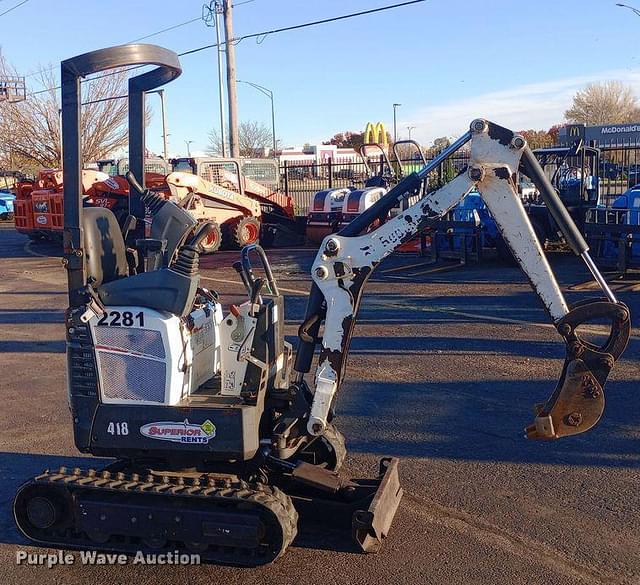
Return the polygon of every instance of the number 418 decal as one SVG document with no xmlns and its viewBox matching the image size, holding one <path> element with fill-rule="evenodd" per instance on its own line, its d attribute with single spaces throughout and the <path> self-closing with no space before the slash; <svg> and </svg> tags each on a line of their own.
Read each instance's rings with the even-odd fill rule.
<svg viewBox="0 0 640 585">
<path fill-rule="evenodd" d="M 144 327 L 144 313 L 141 311 L 134 315 L 132 311 L 126 311 L 122 312 L 118 311 L 109 311 L 102 316 L 98 322 L 98 325 L 102 325 L 118 327 L 130 327 L 135 326 Z"/>
<path fill-rule="evenodd" d="M 125 436 L 129 434 L 128 423 L 126 422 L 109 422 L 107 428 L 107 433 L 112 435 L 116 435 Z"/>
</svg>

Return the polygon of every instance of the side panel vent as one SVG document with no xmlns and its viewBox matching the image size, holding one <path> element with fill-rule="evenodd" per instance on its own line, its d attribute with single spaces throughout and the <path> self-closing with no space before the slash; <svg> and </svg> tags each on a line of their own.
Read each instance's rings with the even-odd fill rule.
<svg viewBox="0 0 640 585">
<path fill-rule="evenodd" d="M 103 401 L 114 403 L 131 401 L 165 403 L 166 370 L 166 353 L 161 332 L 149 329 L 104 327 L 99 326 L 94 329 L 95 344 L 100 377 Z"/>
</svg>

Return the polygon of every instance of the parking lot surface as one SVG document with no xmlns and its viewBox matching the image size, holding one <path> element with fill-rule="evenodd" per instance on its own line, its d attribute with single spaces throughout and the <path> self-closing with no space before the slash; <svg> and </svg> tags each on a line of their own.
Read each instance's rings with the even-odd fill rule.
<svg viewBox="0 0 640 585">
<path fill-rule="evenodd" d="M 11 513 L 12 497 L 21 482 L 45 469 L 66 465 L 96 466 L 96 460 L 79 457 L 74 447 L 66 397 L 63 314 L 66 303 L 66 276 L 53 245 L 32 243 L 5 224 L 0 230 L 0 478 L 0 583 L 54 583 L 147 584 L 203 583 L 283 584 L 458 583 L 561 584 L 640 583 L 640 387 L 640 294 L 626 284 L 615 284 L 617 294 L 632 310 L 634 330 L 626 354 L 613 371 L 606 391 L 607 405 L 602 422 L 589 433 L 555 442 L 530 442 L 523 438 L 523 428 L 533 420 L 532 406 L 551 394 L 561 370 L 564 346 L 519 270 L 492 262 L 437 273 L 416 257 L 393 257 L 381 266 L 367 288 L 351 349 L 346 382 L 339 397 L 337 425 L 346 436 L 349 453 L 345 474 L 371 476 L 381 455 L 398 455 L 405 494 L 390 534 L 378 556 L 356 554 L 345 540 L 321 533 L 300 538 L 274 565 L 253 570 L 213 566 L 84 566 L 79 563 L 55 568 L 17 566 L 16 550 L 40 551 L 18 535 Z M 313 250 L 273 250 L 269 255 L 286 298 L 286 333 L 293 339 L 304 312 Z M 242 301 L 243 290 L 231 265 L 238 253 L 229 251 L 206 257 L 202 262 L 203 284 L 220 292 L 225 303 Z M 575 258 L 555 253 L 551 261 L 570 301 L 596 295 L 596 291 L 570 288 L 589 277 Z"/>
</svg>

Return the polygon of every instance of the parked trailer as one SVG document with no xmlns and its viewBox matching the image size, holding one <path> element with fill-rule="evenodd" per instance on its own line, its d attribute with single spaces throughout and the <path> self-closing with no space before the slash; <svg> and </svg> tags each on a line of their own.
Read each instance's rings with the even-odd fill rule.
<svg viewBox="0 0 640 585">
<path fill-rule="evenodd" d="M 640 268 L 640 185 L 636 185 L 615 200 L 610 207 L 597 207 L 590 209 L 586 217 L 585 228 L 588 243 L 593 252 L 594 258 L 601 266 L 614 269 L 623 274 L 631 268 Z"/>
<path fill-rule="evenodd" d="M 362 187 L 357 186 L 357 179 L 350 187 L 332 188 L 319 191 L 314 195 L 307 219 L 307 243 L 311 245 L 319 245 L 326 235 L 339 231 L 384 196 L 389 189 L 408 173 L 400 163 L 398 146 L 409 145 L 416 149 L 418 154 L 414 160 L 419 160 L 426 165 L 426 160 L 418 143 L 414 141 L 400 141 L 393 146 L 393 151 L 398 164 L 393 164 L 388 157 L 386 151 L 377 143 L 364 143 L 357 150 L 366 171 L 366 178 Z M 389 219 L 417 201 L 419 194 L 415 193 L 401 202 L 398 206 L 390 211 Z M 420 237 L 399 247 L 399 251 L 413 251 L 418 248 Z M 426 193 L 426 180 L 425 180 L 420 194 Z M 347 167 L 337 171 L 336 176 L 343 170 L 352 170 Z"/>
<path fill-rule="evenodd" d="M 351 168 L 345 167 L 335 172 L 336 177 L 351 178 L 352 184 L 347 187 L 325 189 L 315 193 L 307 216 L 306 235 L 306 242 L 310 245 L 319 245 L 326 235 L 336 232 L 352 220 L 378 200 L 386 193 L 389 186 L 397 181 L 397 177 L 384 149 L 376 143 L 367 143 L 360 146 L 357 151 L 365 170 L 364 175 L 358 174 Z M 372 155 L 370 150 L 375 150 L 376 154 Z M 363 182 L 363 186 L 357 186 Z M 375 157 L 375 161 L 370 160 Z"/>
</svg>

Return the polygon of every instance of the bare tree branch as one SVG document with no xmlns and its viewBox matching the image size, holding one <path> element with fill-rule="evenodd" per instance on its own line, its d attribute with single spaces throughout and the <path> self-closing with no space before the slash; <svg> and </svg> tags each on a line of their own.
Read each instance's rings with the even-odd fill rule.
<svg viewBox="0 0 640 585">
<path fill-rule="evenodd" d="M 51 89 L 42 93 L 29 95 L 25 101 L 17 103 L 0 102 L 0 165 L 7 169 L 11 161 L 14 167 L 20 170 L 30 171 L 40 168 L 62 168 L 59 112 L 60 102 L 57 90 Z M 118 150 L 127 145 L 127 99 L 105 99 L 127 94 L 127 72 L 121 71 L 109 76 L 100 76 L 82 85 L 82 100 L 85 104 L 82 109 L 80 130 L 83 146 L 83 164 L 108 157 Z M 54 73 L 47 68 L 41 68 L 38 81 L 44 88 L 53 88 L 57 85 Z M 0 56 L 0 74 L 15 75 L 15 70 Z"/>
<path fill-rule="evenodd" d="M 239 139 L 240 153 L 241 157 L 260 158 L 264 157 L 265 150 L 272 146 L 272 131 L 263 124 L 256 121 L 246 121 L 239 124 Z M 208 153 L 215 156 L 221 156 L 223 151 L 221 137 L 217 129 L 213 129 L 209 134 L 209 146 L 207 150 Z"/>
</svg>

